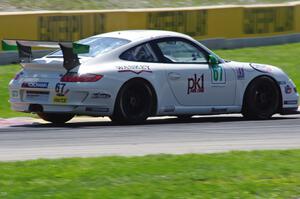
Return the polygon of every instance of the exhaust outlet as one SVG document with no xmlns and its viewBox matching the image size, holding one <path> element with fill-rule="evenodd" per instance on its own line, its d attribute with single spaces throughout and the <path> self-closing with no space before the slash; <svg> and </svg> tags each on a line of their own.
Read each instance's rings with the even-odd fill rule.
<svg viewBox="0 0 300 199">
<path fill-rule="evenodd" d="M 43 108 L 42 105 L 36 104 L 30 104 L 29 108 L 29 112 L 35 112 L 35 113 L 39 112 L 43 112 Z"/>
</svg>

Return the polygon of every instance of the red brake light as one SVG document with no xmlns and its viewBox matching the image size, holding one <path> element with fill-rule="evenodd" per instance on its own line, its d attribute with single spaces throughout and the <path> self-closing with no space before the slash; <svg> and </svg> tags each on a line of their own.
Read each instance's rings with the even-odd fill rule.
<svg viewBox="0 0 300 199">
<path fill-rule="evenodd" d="M 103 77 L 103 75 L 89 74 L 78 75 L 77 73 L 69 73 L 65 74 L 61 79 L 61 82 L 95 82 L 99 80 Z"/>
<path fill-rule="evenodd" d="M 15 75 L 14 80 L 18 80 L 23 74 L 22 70 L 21 72 L 19 72 Z"/>
</svg>

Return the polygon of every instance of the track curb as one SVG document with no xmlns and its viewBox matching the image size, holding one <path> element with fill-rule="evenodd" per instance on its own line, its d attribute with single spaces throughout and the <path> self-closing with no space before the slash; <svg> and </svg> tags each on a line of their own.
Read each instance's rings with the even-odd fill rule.
<svg viewBox="0 0 300 199">
<path fill-rule="evenodd" d="M 35 124 L 43 124 L 50 123 L 41 119 L 30 117 L 15 117 L 13 118 L 0 118 L 0 128 L 19 125 Z M 76 123 L 79 122 L 102 122 L 109 121 L 111 120 L 107 117 L 96 117 L 78 116 L 80 117 L 76 117 L 69 121 L 72 122 Z"/>
</svg>

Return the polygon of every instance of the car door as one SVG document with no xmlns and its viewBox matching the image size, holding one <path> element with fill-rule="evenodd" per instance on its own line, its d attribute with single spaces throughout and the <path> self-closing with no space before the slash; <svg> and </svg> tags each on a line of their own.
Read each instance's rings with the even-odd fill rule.
<svg viewBox="0 0 300 199">
<path fill-rule="evenodd" d="M 234 70 L 224 64 L 210 65 L 208 62 L 209 53 L 193 42 L 182 38 L 169 38 L 157 40 L 156 44 L 161 54 L 163 64 L 166 71 L 166 78 L 175 97 L 181 105 L 190 106 L 228 106 L 233 105 L 235 101 L 236 83 Z"/>
</svg>

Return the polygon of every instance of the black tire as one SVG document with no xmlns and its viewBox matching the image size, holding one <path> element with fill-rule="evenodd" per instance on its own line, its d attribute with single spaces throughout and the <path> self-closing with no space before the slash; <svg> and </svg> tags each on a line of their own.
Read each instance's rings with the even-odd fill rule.
<svg viewBox="0 0 300 199">
<path fill-rule="evenodd" d="M 144 122 L 151 114 L 154 103 L 154 94 L 149 84 L 142 80 L 133 80 L 128 82 L 123 85 L 119 92 L 116 100 L 114 114 L 109 118 L 114 122 L 121 124 L 136 124 Z"/>
<path fill-rule="evenodd" d="M 244 97 L 244 101 L 242 113 L 245 118 L 250 119 L 256 119 L 260 120 L 269 119 L 273 116 L 272 115 L 278 112 L 280 103 L 280 91 L 275 81 L 269 77 L 265 76 L 261 76 L 263 77 L 259 77 L 251 82 L 247 89 Z"/>
<path fill-rule="evenodd" d="M 42 119 L 49 122 L 56 124 L 63 124 L 70 120 L 74 117 L 74 114 L 68 114 L 52 113 L 45 113 L 41 112 L 36 114 Z"/>
</svg>

